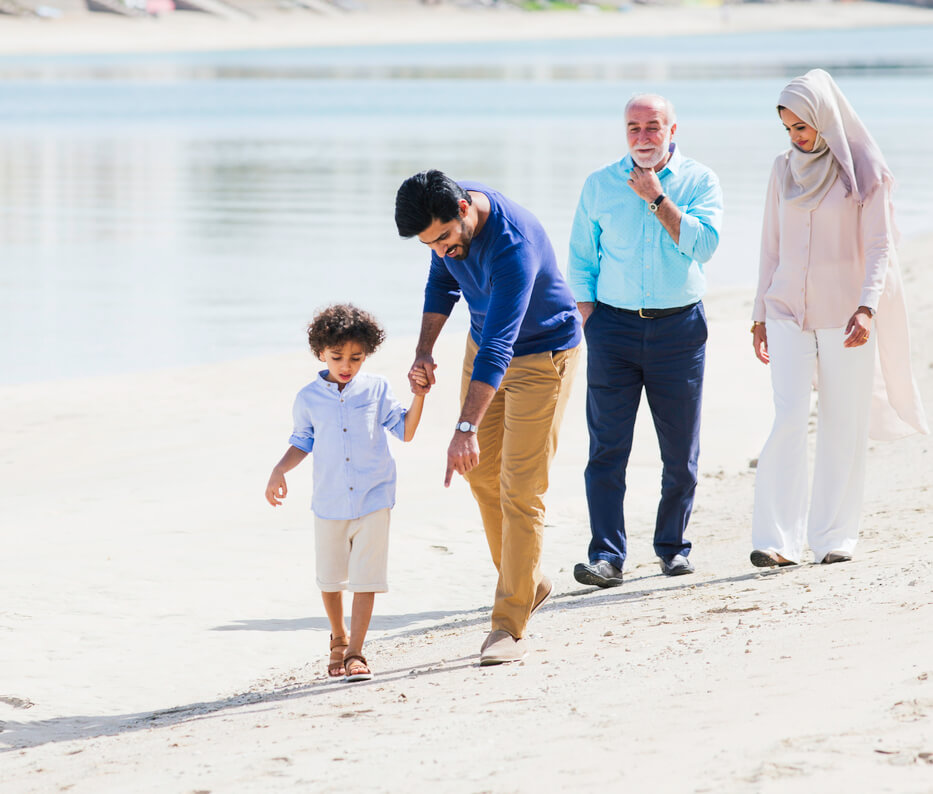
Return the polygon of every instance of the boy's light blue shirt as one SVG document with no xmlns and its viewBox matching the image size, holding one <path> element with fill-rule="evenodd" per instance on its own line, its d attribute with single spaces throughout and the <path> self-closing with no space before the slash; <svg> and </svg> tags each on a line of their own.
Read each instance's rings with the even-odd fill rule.
<svg viewBox="0 0 933 794">
<path fill-rule="evenodd" d="M 682 212 L 679 245 L 675 243 L 643 199 L 626 183 L 634 164 L 630 155 L 591 174 L 585 182 L 572 225 L 567 273 L 568 282 L 577 302 L 600 302 L 625 309 L 681 307 L 700 301 L 705 291 L 705 278 L 702 265 L 710 259 L 718 244 L 723 210 L 722 193 L 717 177 L 710 169 L 681 155 L 678 147 L 672 144 L 670 160 L 658 174 L 666 200 L 675 203 Z"/>
<path fill-rule="evenodd" d="M 374 511 L 394 506 L 397 480 L 395 462 L 388 445 L 387 431 L 403 440 L 406 411 L 395 398 L 387 380 L 381 376 L 360 372 L 340 391 L 337 384 L 326 380 L 326 369 L 298 393 L 293 406 L 294 430 L 289 440 L 290 445 L 314 455 L 312 509 L 319 518 L 335 520 L 355 519 Z"/>
</svg>

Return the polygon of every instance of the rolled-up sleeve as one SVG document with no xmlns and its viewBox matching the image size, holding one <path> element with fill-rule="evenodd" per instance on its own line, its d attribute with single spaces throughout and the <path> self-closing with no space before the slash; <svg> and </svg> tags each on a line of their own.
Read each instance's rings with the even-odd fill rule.
<svg viewBox="0 0 933 794">
<path fill-rule="evenodd" d="M 585 182 L 574 216 L 571 230 L 567 274 L 567 280 L 576 302 L 595 302 L 597 297 L 597 283 L 600 269 L 599 260 L 599 251 L 600 229 L 598 222 L 589 215 L 589 194 L 592 189 L 592 177 Z"/>
<path fill-rule="evenodd" d="M 404 440 L 405 418 L 407 412 L 396 398 L 387 382 L 380 396 L 379 407 L 379 417 L 381 425 L 389 432 L 401 440 Z"/>
<path fill-rule="evenodd" d="M 293 416 L 294 428 L 289 440 L 289 444 L 307 453 L 311 453 L 314 443 L 314 429 L 312 424 L 310 411 L 303 394 L 299 393 L 293 405 Z"/>
<path fill-rule="evenodd" d="M 721 188 L 718 180 L 712 172 L 708 172 L 698 184 L 697 189 L 681 219 L 678 247 L 683 254 L 700 263 L 708 262 L 718 246 L 723 213 L 723 201 Z"/>
</svg>

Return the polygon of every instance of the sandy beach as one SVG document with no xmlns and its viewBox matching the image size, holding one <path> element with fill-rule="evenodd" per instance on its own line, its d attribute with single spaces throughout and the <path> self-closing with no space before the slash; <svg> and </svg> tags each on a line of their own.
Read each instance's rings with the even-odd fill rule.
<svg viewBox="0 0 933 794">
<path fill-rule="evenodd" d="M 42 55 L 227 50 L 460 41 L 498 41 L 745 32 L 765 30 L 802 30 L 933 24 L 933 9 L 877 2 L 835 2 L 703 3 L 681 6 L 622 4 L 620 10 L 601 11 L 591 5 L 588 11 L 522 12 L 504 3 L 493 8 L 445 3 L 427 6 L 415 0 L 371 0 L 362 11 L 324 15 L 268 3 L 248 2 L 242 6 L 255 14 L 254 18 L 226 18 L 193 12 L 178 12 L 158 18 L 130 18 L 104 13 L 89 14 L 73 0 L 67 0 L 61 19 L 0 17 L 0 55 Z"/>
<path fill-rule="evenodd" d="M 582 481 L 586 450 L 583 377 L 577 381 L 552 474 L 544 564 L 557 594 L 531 624 L 532 651 L 520 665 L 480 669 L 477 652 L 487 629 L 494 577 L 474 504 L 463 481 L 443 489 L 444 450 L 454 417 L 462 336 L 448 333 L 438 349 L 439 380 L 414 443 L 396 446 L 401 476 L 390 560 L 390 593 L 378 598 L 367 651 L 377 678 L 361 686 L 325 681 L 327 625 L 313 578 L 309 468 L 293 472 L 287 505 L 273 510 L 261 498 L 268 472 L 288 442 L 291 397 L 315 369 L 304 352 L 208 367 L 0 388 L 4 419 L 2 515 L 3 551 L 0 675 L 0 767 L 6 792 L 577 791 L 608 785 L 669 792 L 930 792 L 933 772 L 933 542 L 929 436 L 872 446 L 861 543 L 852 564 L 761 571 L 748 564 L 753 468 L 772 415 L 767 371 L 752 356 L 747 328 L 751 294 L 743 291 L 708 296 L 710 331 L 699 492 L 691 530 L 697 574 L 669 581 L 660 574 L 649 543 L 660 477 L 655 440 L 646 419 L 638 429 L 627 504 L 632 548 L 624 586 L 609 592 L 580 587 L 571 576 L 589 540 Z M 913 320 L 916 368 L 928 413 L 933 414 L 933 279 L 928 267 L 933 237 L 908 242 L 902 250 Z M 368 363 L 403 393 L 413 340 L 396 337 Z"/>
<path fill-rule="evenodd" d="M 643 404 L 628 478 L 627 515 L 631 545 L 624 586 L 606 591 L 579 586 L 571 575 L 590 541 L 582 477 L 587 453 L 584 368 L 578 374 L 551 477 L 543 568 L 555 583 L 555 595 L 530 624 L 530 654 L 519 664 L 480 669 L 477 656 L 488 627 L 495 577 L 475 505 L 463 480 L 443 488 L 446 445 L 456 416 L 463 334 L 448 331 L 437 346 L 438 377 L 415 442 L 395 445 L 400 477 L 392 528 L 389 593 L 378 597 L 366 651 L 376 679 L 355 686 L 325 679 L 328 626 L 314 578 L 310 462 L 291 473 L 287 504 L 274 510 L 262 498 L 269 472 L 288 444 L 293 396 L 318 368 L 296 339 L 295 353 L 192 368 L 0 387 L 0 560 L 0 790 L 5 794 L 163 792 L 574 792 L 608 788 L 633 792 L 786 794 L 850 792 L 933 793 L 933 437 L 870 445 L 861 541 L 851 564 L 760 570 L 748 563 L 754 467 L 773 415 L 768 370 L 753 357 L 748 329 L 753 294 L 750 289 L 713 293 L 705 299 L 710 326 L 698 495 L 690 530 L 696 575 L 671 579 L 662 576 L 650 545 L 661 475 L 657 444 Z M 189 14 L 151 21 L 96 15 L 47 21 L 0 18 L 0 52 L 13 55 L 271 47 L 436 40 L 502 39 L 691 32 L 933 23 L 931 9 L 854 2 L 670 8 L 636 6 L 624 14 L 534 14 L 400 3 L 338 18 L 288 13 L 244 23 Z M 900 247 L 912 323 L 914 368 L 929 417 L 933 415 L 933 230 Z M 414 339 L 391 335 L 366 367 L 389 377 L 403 401 Z"/>
</svg>

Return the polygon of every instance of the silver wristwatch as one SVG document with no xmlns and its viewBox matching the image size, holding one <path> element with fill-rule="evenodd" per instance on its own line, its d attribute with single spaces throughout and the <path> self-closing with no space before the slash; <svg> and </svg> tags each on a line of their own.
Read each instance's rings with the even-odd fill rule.
<svg viewBox="0 0 933 794">
<path fill-rule="evenodd" d="M 663 192 L 652 202 L 650 202 L 648 206 L 649 210 L 653 213 L 657 212 L 661 204 L 667 196 Z"/>
<path fill-rule="evenodd" d="M 476 433 L 478 428 L 476 425 L 464 420 L 457 423 L 456 428 L 457 431 L 465 433 Z"/>
</svg>

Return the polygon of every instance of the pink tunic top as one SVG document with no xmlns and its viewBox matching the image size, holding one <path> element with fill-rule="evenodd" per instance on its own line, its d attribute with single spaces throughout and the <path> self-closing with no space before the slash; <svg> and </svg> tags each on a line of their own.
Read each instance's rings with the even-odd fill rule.
<svg viewBox="0 0 933 794">
<path fill-rule="evenodd" d="M 769 183 L 763 227 L 758 289 L 753 310 L 753 321 L 764 321 L 768 318 L 793 320 L 802 330 L 843 328 L 860 304 L 876 311 L 877 355 L 869 435 L 875 439 L 894 439 L 915 432 L 928 433 L 927 422 L 910 364 L 910 341 L 905 298 L 898 266 L 889 182 L 883 182 L 860 206 L 854 196 L 846 197 L 844 186 L 838 177 L 817 208 L 809 212 L 782 200 L 782 188 L 789 151 L 776 158 Z"/>
<path fill-rule="evenodd" d="M 791 320 L 804 330 L 843 328 L 860 304 L 877 311 L 889 265 L 892 235 L 887 210 L 887 190 L 878 189 L 861 207 L 853 196 L 846 196 L 842 180 L 837 178 L 816 209 L 810 212 L 782 199 L 781 189 L 788 166 L 788 151 L 775 160 L 769 182 L 763 226 L 758 288 L 753 313 L 754 321 L 765 321 L 766 317 Z"/>
</svg>

